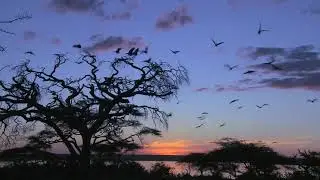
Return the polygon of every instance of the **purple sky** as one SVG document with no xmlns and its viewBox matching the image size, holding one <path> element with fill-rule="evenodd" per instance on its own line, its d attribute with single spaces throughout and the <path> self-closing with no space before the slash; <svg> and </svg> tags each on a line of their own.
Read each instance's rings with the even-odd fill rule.
<svg viewBox="0 0 320 180">
<path fill-rule="evenodd" d="M 165 132 L 161 142 L 187 142 L 188 146 L 195 145 L 204 149 L 208 148 L 212 145 L 205 145 L 208 141 L 227 136 L 253 140 L 278 141 L 275 147 L 283 151 L 291 151 L 297 148 L 315 148 L 320 147 L 319 115 L 320 101 L 315 103 L 307 103 L 307 99 L 320 98 L 320 60 L 319 56 L 320 38 L 318 34 L 320 27 L 320 4 L 310 0 L 203 0 L 199 1 L 191 0 L 113 0 L 107 1 L 71 0 L 50 0 L 34 0 L 30 1 L 14 0 L 5 0 L 0 7 L 0 20 L 7 20 L 18 14 L 28 12 L 34 17 L 30 20 L 7 25 L 1 25 L 0 28 L 14 32 L 17 35 L 0 34 L 0 45 L 6 48 L 6 52 L 0 54 L 0 66 L 17 63 L 25 57 L 24 52 L 31 50 L 37 55 L 31 59 L 34 65 L 47 65 L 54 60 L 52 54 L 58 52 L 68 52 L 70 56 L 79 52 L 71 46 L 77 42 L 90 50 L 97 51 L 101 57 L 108 57 L 116 47 L 144 46 L 149 45 L 150 57 L 159 58 L 174 64 L 179 62 L 187 67 L 190 72 L 191 84 L 182 88 L 179 98 L 181 102 L 177 104 L 175 100 L 161 106 L 175 114 L 169 123 L 169 130 Z M 269 66 L 260 64 L 269 60 L 273 56 L 277 58 L 275 64 L 282 68 L 282 71 L 275 71 Z M 193 128 L 200 123 L 197 117 L 204 111 L 209 112 L 205 119 L 206 125 L 197 129 Z M 259 23 L 270 31 L 257 35 Z M 211 38 L 225 43 L 218 47 L 213 46 Z M 231 72 L 223 65 L 240 65 Z M 174 56 L 168 49 L 182 51 Z M 244 75 L 246 70 L 256 70 L 256 73 Z M 260 109 L 255 106 L 265 103 L 271 104 Z M 228 103 L 233 99 L 241 99 L 233 104 Z M 218 127 L 223 121 L 227 125 L 222 128 Z M 74 74 L 78 71 L 70 67 Z M 2 72 L 0 77 L 7 77 Z M 236 108 L 243 105 L 242 109 Z"/>
</svg>

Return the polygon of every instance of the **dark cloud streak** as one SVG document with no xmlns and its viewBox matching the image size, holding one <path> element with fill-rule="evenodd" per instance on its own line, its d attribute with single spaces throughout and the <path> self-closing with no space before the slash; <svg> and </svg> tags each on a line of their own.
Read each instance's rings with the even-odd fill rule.
<svg viewBox="0 0 320 180">
<path fill-rule="evenodd" d="M 145 46 L 142 37 L 126 38 L 119 36 L 110 36 L 106 38 L 101 40 L 102 41 L 97 41 L 97 42 L 90 46 L 85 48 L 87 51 L 91 52 L 104 51 L 108 51 L 113 50 L 117 48 L 130 49 L 128 48 L 134 47 L 138 48 L 139 47 L 143 47 Z"/>
<path fill-rule="evenodd" d="M 155 25 L 157 29 L 166 30 L 168 30 L 183 26 L 187 25 L 185 24 L 190 24 L 194 22 L 193 17 L 188 14 L 188 10 L 186 6 L 180 6 L 174 10 L 159 17 L 158 18 Z"/>
<path fill-rule="evenodd" d="M 53 8 L 56 12 L 60 13 L 73 12 L 93 12 L 97 15 L 102 16 L 104 16 L 104 11 L 103 9 L 104 1 L 96 0 L 51 0 L 49 4 L 49 7 Z"/>
<path fill-rule="evenodd" d="M 260 58 L 267 59 L 274 56 L 278 61 L 272 63 L 283 70 L 277 71 L 274 70 L 271 65 L 261 63 L 248 66 L 248 68 L 259 70 L 263 70 L 265 74 L 266 73 L 273 73 L 277 77 L 271 77 L 265 78 L 257 82 L 257 84 L 267 87 L 283 89 L 296 89 L 315 90 L 320 91 L 320 53 L 314 46 L 309 44 L 310 45 L 303 45 L 292 48 L 266 47 L 247 48 L 247 57 L 255 60 Z"/>
<path fill-rule="evenodd" d="M 138 1 L 134 0 L 129 2 L 124 2 L 118 1 L 124 6 L 126 10 L 117 11 L 109 12 L 105 10 L 105 4 L 106 4 L 104 0 L 51 0 L 49 3 L 49 7 L 53 9 L 55 12 L 64 14 L 65 13 L 69 12 L 84 13 L 92 13 L 97 16 L 101 17 L 105 20 L 127 20 L 131 19 L 132 15 L 132 10 L 136 9 L 139 5 Z M 115 9 L 110 7 L 109 9 Z M 109 6 L 109 1 L 108 4 Z"/>
</svg>

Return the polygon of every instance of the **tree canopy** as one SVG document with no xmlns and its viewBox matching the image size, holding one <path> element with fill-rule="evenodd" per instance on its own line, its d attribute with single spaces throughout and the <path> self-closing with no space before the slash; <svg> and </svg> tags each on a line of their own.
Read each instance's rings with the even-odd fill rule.
<svg viewBox="0 0 320 180">
<path fill-rule="evenodd" d="M 33 68 L 28 60 L 13 68 L 16 72 L 9 82 L 0 79 L 0 129 L 3 137 L 11 137 L 13 132 L 17 133 L 26 128 L 41 124 L 45 127 L 36 134 L 28 137 L 29 141 L 29 146 L 46 149 L 57 143 L 62 143 L 68 150 L 75 164 L 89 166 L 91 153 L 101 150 L 118 151 L 138 149 L 137 139 L 148 134 L 160 136 L 162 131 L 154 127 L 148 127 L 141 122 L 142 118 L 151 118 L 155 123 L 159 122 L 167 127 L 167 120 L 172 114 L 164 111 L 155 105 L 137 104 L 129 99 L 133 97 L 149 97 L 154 99 L 169 100 L 177 95 L 180 86 L 189 82 L 187 70 L 182 66 L 174 67 L 165 62 L 160 62 L 150 59 L 143 61 L 137 61 L 137 55 L 116 57 L 112 62 L 98 61 L 96 56 L 86 52 L 76 61 L 70 60 L 66 55 L 56 54 L 56 60 L 51 70 L 47 67 Z M 78 77 L 59 76 L 62 67 L 70 62 L 74 66 L 85 66 L 90 71 Z M 100 69 L 105 63 L 110 67 L 110 71 Z M 122 73 L 128 70 L 136 72 L 131 76 Z"/>
</svg>

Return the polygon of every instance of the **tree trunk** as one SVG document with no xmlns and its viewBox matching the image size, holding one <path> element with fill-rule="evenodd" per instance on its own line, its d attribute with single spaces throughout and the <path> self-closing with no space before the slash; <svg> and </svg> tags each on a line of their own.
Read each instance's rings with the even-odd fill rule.
<svg viewBox="0 0 320 180">
<path fill-rule="evenodd" d="M 90 137 L 86 135 L 82 135 L 82 143 L 83 141 L 82 150 L 80 156 L 80 168 L 81 174 L 83 179 L 89 179 L 90 165 Z"/>
</svg>

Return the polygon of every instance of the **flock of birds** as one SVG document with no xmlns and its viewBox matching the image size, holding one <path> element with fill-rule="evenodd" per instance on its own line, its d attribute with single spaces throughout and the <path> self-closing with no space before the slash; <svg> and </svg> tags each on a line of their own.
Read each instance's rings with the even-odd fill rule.
<svg viewBox="0 0 320 180">
<path fill-rule="evenodd" d="M 136 56 L 143 53 L 146 54 L 148 53 L 148 46 L 146 46 L 142 51 L 138 48 L 133 47 L 129 49 L 129 50 L 126 54 L 129 56 Z M 276 59 L 272 57 L 271 56 L 271 60 L 261 64 L 263 65 L 270 66 L 273 70 L 277 71 L 281 71 L 284 70 L 283 68 L 278 66 L 274 64 L 276 61 Z M 195 126 L 195 128 L 199 128 L 204 126 L 207 123 L 203 120 L 205 120 L 207 115 L 208 115 L 208 112 L 202 112 L 200 116 L 196 117 L 201 121 L 199 125 Z M 257 34 L 260 35 L 264 32 L 266 32 L 271 31 L 267 29 L 263 29 L 261 23 L 259 23 Z M 230 71 L 231 71 L 239 67 L 239 65 L 233 65 L 225 64 L 224 66 Z M 212 43 L 213 43 L 214 47 L 218 47 L 225 43 L 225 42 L 222 41 L 218 42 L 213 39 L 211 39 Z M 244 72 L 242 73 L 244 74 L 252 74 L 256 72 L 255 70 L 248 70 Z M 265 103 L 261 105 L 256 105 L 257 108 L 261 109 L 266 106 L 269 106 L 269 104 Z M 318 101 L 318 100 L 319 99 L 316 98 L 312 99 L 308 99 L 307 102 L 312 103 L 314 103 Z M 71 47 L 81 49 L 83 48 L 81 44 L 75 44 Z M 169 49 L 172 54 L 177 54 L 181 52 L 180 50 L 175 50 Z M 114 51 L 116 54 L 120 54 L 123 49 L 124 48 L 118 48 Z M 234 99 L 229 102 L 229 104 L 233 104 L 240 101 L 240 99 Z M 28 51 L 24 54 L 35 55 L 35 53 L 31 51 Z M 218 125 L 220 128 L 225 126 L 227 124 L 224 122 Z M 238 107 L 237 105 L 237 109 L 241 109 L 245 107 L 243 105 L 239 105 Z M 148 59 L 143 62 L 147 62 L 147 63 L 151 61 L 151 58 Z M 59 54 L 54 54 L 57 56 L 62 56 Z M 178 100 L 177 105 L 181 102 Z"/>
<path fill-rule="evenodd" d="M 283 68 L 278 66 L 274 64 L 276 61 L 276 59 L 272 56 L 270 61 L 263 63 L 260 65 L 270 66 L 273 70 L 277 71 L 281 71 L 284 70 Z M 204 126 L 205 124 L 206 123 L 202 121 L 206 119 L 207 112 L 203 112 L 202 114 L 201 112 L 201 116 L 196 117 L 201 121 L 199 125 L 195 126 L 195 128 L 199 128 Z M 267 32 L 271 30 L 267 29 L 263 29 L 261 23 L 259 23 L 257 34 L 260 35 L 264 32 Z M 224 66 L 230 71 L 231 71 L 239 67 L 239 65 L 233 65 L 225 64 Z M 213 39 L 211 39 L 212 42 L 215 48 L 216 47 L 220 46 L 225 43 L 222 41 L 218 42 Z M 259 109 L 261 109 L 266 106 L 269 106 L 269 104 L 265 103 L 261 105 L 257 105 L 255 106 Z M 242 73 L 244 74 L 252 74 L 256 72 L 255 70 L 248 70 L 244 72 Z M 312 103 L 314 103 L 318 101 L 317 97 L 313 99 L 308 99 L 307 102 Z M 229 104 L 232 104 L 237 102 L 241 100 L 239 99 L 234 99 L 229 102 Z M 224 122 L 218 125 L 219 128 L 223 127 L 227 124 Z M 181 51 L 177 51 L 169 50 L 174 54 L 176 54 L 180 52 Z M 238 108 L 236 109 L 241 109 L 245 106 L 241 105 L 236 107 Z M 272 142 L 275 143 L 277 142 Z"/>
</svg>

